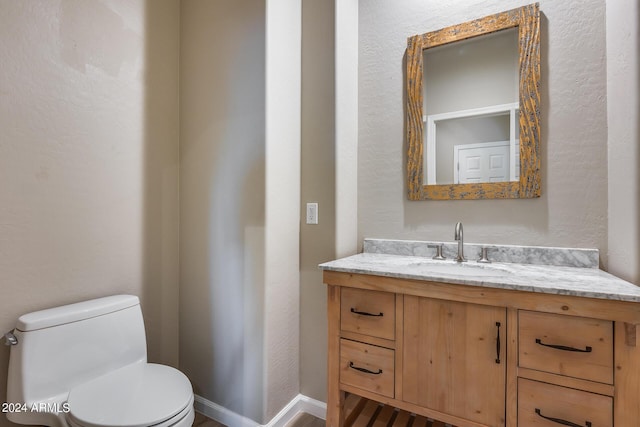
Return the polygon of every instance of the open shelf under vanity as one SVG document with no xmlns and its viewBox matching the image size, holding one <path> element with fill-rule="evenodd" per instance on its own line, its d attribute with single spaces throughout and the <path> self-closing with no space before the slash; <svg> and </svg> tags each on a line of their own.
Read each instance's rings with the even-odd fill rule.
<svg viewBox="0 0 640 427">
<path fill-rule="evenodd" d="M 457 427 L 445 423 L 418 415 L 386 405 L 352 394 L 347 394 L 345 398 L 345 420 L 344 427 L 365 427 L 369 426 L 390 427 Z"/>
</svg>

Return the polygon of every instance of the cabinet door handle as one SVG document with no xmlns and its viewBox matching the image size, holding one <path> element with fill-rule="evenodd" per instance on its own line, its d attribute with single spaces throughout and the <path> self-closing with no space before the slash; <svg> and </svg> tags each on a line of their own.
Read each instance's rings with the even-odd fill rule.
<svg viewBox="0 0 640 427">
<path fill-rule="evenodd" d="M 496 348 L 496 352 L 497 356 L 495 361 L 497 365 L 501 363 L 500 358 L 501 349 L 500 330 L 501 324 L 500 322 L 496 322 L 497 332 Z"/>
<path fill-rule="evenodd" d="M 381 373 L 384 372 L 380 369 L 379 368 L 378 372 L 371 371 L 365 368 L 358 367 L 353 364 L 353 362 L 349 362 L 349 367 L 355 370 L 365 373 L 375 375 L 383 374 Z"/>
<path fill-rule="evenodd" d="M 552 348 L 565 351 L 575 352 L 579 352 L 588 353 L 592 352 L 592 347 L 588 346 L 583 350 L 584 349 L 579 349 L 577 348 L 560 345 L 555 345 L 542 343 L 541 339 L 536 339 L 535 342 L 540 345 L 543 346 Z"/>
<path fill-rule="evenodd" d="M 537 408 L 535 408 L 535 412 L 538 416 L 542 418 L 556 423 L 559 424 L 571 427 L 583 427 L 583 426 L 572 422 L 557 418 L 548 417 L 541 414 L 541 410 Z M 592 427 L 592 423 L 590 421 L 586 421 L 585 423 L 585 427 Z"/>
<path fill-rule="evenodd" d="M 383 316 L 383 313 L 381 312 L 378 314 L 374 314 L 366 312 L 357 311 L 355 308 L 351 308 L 350 311 L 355 314 L 364 316 L 381 317 Z"/>
</svg>

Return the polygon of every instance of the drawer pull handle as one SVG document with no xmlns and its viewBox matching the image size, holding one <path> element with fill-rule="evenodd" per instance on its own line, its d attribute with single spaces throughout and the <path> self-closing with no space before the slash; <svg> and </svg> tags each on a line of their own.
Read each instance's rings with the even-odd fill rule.
<svg viewBox="0 0 640 427">
<path fill-rule="evenodd" d="M 355 314 L 364 316 L 381 317 L 383 316 L 383 313 L 381 312 L 378 314 L 374 314 L 366 312 L 357 311 L 355 308 L 351 308 L 350 311 Z"/>
<path fill-rule="evenodd" d="M 542 418 L 556 423 L 559 424 L 571 427 L 583 427 L 582 425 L 576 424 L 572 422 L 557 418 L 548 417 L 541 414 L 541 410 L 537 408 L 535 408 L 535 413 Z M 592 423 L 590 421 L 586 421 L 585 423 L 585 427 L 592 427 Z"/>
<path fill-rule="evenodd" d="M 579 349 L 577 348 L 560 345 L 555 345 L 542 343 L 541 339 L 536 339 L 535 341 L 537 345 L 538 344 L 543 346 L 552 348 L 565 351 L 578 352 L 588 353 L 592 352 L 592 347 L 588 346 L 583 350 L 584 349 Z"/>
<path fill-rule="evenodd" d="M 371 371 L 367 369 L 355 366 L 352 361 L 349 363 L 349 367 L 355 370 L 365 373 L 369 374 L 376 375 L 382 374 L 383 371 L 380 369 L 379 368 L 378 372 Z"/>
<path fill-rule="evenodd" d="M 497 357 L 495 361 L 497 365 L 501 363 L 500 358 L 501 349 L 500 330 L 501 324 L 500 322 L 496 322 L 495 324 L 497 328 L 496 350 Z"/>
</svg>

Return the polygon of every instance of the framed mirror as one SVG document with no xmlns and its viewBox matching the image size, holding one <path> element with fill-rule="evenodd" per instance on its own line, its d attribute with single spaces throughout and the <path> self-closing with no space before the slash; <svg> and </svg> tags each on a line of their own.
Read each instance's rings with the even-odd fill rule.
<svg viewBox="0 0 640 427">
<path fill-rule="evenodd" d="M 410 200 L 426 200 L 532 198 L 540 196 L 539 124 L 540 106 L 539 84 L 540 72 L 539 7 L 537 3 L 413 37 L 408 38 L 406 79 L 407 97 L 407 153 L 408 195 Z"/>
</svg>

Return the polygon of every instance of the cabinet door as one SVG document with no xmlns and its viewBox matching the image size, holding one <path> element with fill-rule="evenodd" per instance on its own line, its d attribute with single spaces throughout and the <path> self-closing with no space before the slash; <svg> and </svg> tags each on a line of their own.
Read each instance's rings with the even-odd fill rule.
<svg viewBox="0 0 640 427">
<path fill-rule="evenodd" d="M 502 308 L 410 296 L 404 296 L 404 333 L 402 383 L 402 400 L 492 427 L 505 426 L 506 326 L 506 309 Z"/>
</svg>

